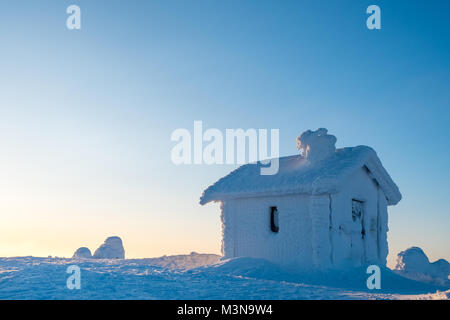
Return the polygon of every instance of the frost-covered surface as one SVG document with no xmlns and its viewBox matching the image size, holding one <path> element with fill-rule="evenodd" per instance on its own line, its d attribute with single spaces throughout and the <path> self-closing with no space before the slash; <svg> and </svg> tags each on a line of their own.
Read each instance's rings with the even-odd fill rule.
<svg viewBox="0 0 450 320">
<path fill-rule="evenodd" d="M 441 259 L 431 263 L 426 255 L 420 247 L 412 247 L 399 253 L 397 259 L 397 264 L 395 268 L 395 271 L 409 278 L 443 285 L 450 286 L 450 263 L 444 259 Z"/>
<path fill-rule="evenodd" d="M 79 247 L 75 252 L 73 256 L 73 258 L 82 258 L 87 259 L 92 258 L 92 255 L 90 249 L 86 247 Z"/>
<path fill-rule="evenodd" d="M 299 273 L 290 273 L 264 260 L 245 258 L 238 258 L 191 269 L 187 267 L 219 258 L 214 255 L 191 254 L 185 259 L 178 256 L 172 258 L 177 261 L 184 261 L 183 269 L 169 267 L 172 257 L 166 257 L 150 259 L 118 260 L 74 259 L 22 257 L 14 258 L 0 258 L 0 299 L 448 299 L 450 294 L 447 288 L 421 283 L 402 277 L 387 269 L 382 269 L 381 290 L 375 293 L 365 288 L 367 276 L 363 267 L 345 271 Z M 77 264 L 81 269 L 81 290 L 70 290 L 66 288 L 67 266 Z"/>
<path fill-rule="evenodd" d="M 328 134 L 328 130 L 324 128 L 320 128 L 315 131 L 307 130 L 297 137 L 297 149 L 302 151 L 303 156 L 310 161 L 317 161 L 322 160 L 333 154 L 335 151 L 335 145 L 337 140 L 335 136 Z"/>
<path fill-rule="evenodd" d="M 203 204 L 213 201 L 221 201 L 222 235 L 222 253 L 225 258 L 244 257 L 263 258 L 277 264 L 304 269 L 316 268 L 327 269 L 339 269 L 370 264 L 385 265 L 388 252 L 387 234 L 388 230 L 387 206 L 396 204 L 402 198 L 398 188 L 383 167 L 374 150 L 366 146 L 360 146 L 352 148 L 335 149 L 336 137 L 328 134 L 326 129 L 322 128 L 315 131 L 306 131 L 297 138 L 297 147 L 302 150 L 302 155 L 280 158 L 278 174 L 272 175 L 260 175 L 260 164 L 250 164 L 240 167 L 205 190 L 199 203 Z M 269 222 L 272 207 L 277 208 L 279 230 L 273 233 Z M 355 203 L 359 204 L 358 214 L 354 213 Z"/>
<path fill-rule="evenodd" d="M 93 258 L 100 259 L 124 259 L 125 257 L 125 251 L 122 242 L 121 238 L 116 236 L 111 236 L 113 237 L 108 237 L 105 241 L 95 252 L 93 256 Z"/>
<path fill-rule="evenodd" d="M 385 266 L 388 252 L 387 234 L 388 230 L 388 219 L 386 199 L 382 190 L 373 182 L 364 169 L 360 168 L 349 177 L 339 193 L 331 195 L 294 195 L 258 197 L 226 200 L 221 204 L 222 218 L 222 251 L 225 258 L 242 257 L 264 258 L 276 264 L 289 265 L 298 268 L 342 268 L 355 267 L 367 263 Z M 279 230 L 276 234 L 270 230 L 270 209 L 276 205 L 279 216 Z M 353 199 L 363 200 L 361 217 L 353 217 Z"/>
<path fill-rule="evenodd" d="M 297 142 L 300 147 L 306 151 L 305 156 L 297 155 L 279 158 L 279 172 L 274 175 L 260 175 L 261 163 L 246 164 L 235 170 L 206 189 L 200 199 L 200 204 L 205 204 L 211 201 L 217 201 L 235 198 L 297 194 L 330 194 L 337 193 L 345 183 L 345 179 L 355 171 L 364 167 L 369 169 L 371 177 L 376 179 L 386 196 L 390 205 L 394 205 L 400 201 L 401 195 L 398 188 L 382 165 L 375 151 L 367 146 L 362 146 L 334 149 L 335 137 L 319 131 L 324 129 L 320 129 L 304 136 L 308 131 L 302 134 Z"/>
</svg>

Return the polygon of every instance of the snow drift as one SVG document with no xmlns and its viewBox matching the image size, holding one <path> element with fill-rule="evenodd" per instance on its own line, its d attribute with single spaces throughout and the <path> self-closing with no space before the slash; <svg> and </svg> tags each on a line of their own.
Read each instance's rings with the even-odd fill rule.
<svg viewBox="0 0 450 320">
<path fill-rule="evenodd" d="M 411 279 L 439 284 L 439 285 L 450 286 L 449 276 L 450 272 L 450 264 L 444 258 L 431 263 L 422 249 L 418 247 L 412 247 L 399 253 L 397 259 L 397 264 L 395 268 L 396 272 Z"/>
<path fill-rule="evenodd" d="M 88 259 L 92 258 L 92 255 L 90 249 L 86 247 L 79 247 L 75 252 L 73 256 L 73 258 L 84 259 Z"/>
<path fill-rule="evenodd" d="M 272 263 L 264 259 L 242 257 L 223 260 L 215 264 L 191 270 L 194 273 L 199 272 L 218 277 L 225 275 L 242 278 L 266 280 L 332 288 L 340 288 L 359 292 L 391 294 L 424 294 L 439 291 L 446 291 L 449 287 L 421 282 L 406 278 L 385 267 L 381 267 L 381 290 L 368 290 L 366 283 L 368 276 L 367 271 L 367 266 L 337 270 L 320 270 L 298 271 L 286 268 Z"/>
<path fill-rule="evenodd" d="M 116 236 L 112 236 L 114 237 L 108 237 L 105 241 L 95 252 L 93 256 L 93 258 L 100 259 L 124 259 L 125 257 L 125 251 L 122 242 L 121 238 Z"/>
<path fill-rule="evenodd" d="M 73 259 L 28 257 L 0 258 L 0 299 L 171 299 L 318 299 L 449 299 L 450 291 L 436 285 L 421 283 L 401 276 L 387 269 L 382 269 L 381 290 L 368 290 L 365 285 L 367 277 L 364 267 L 343 272 L 325 272 L 297 273 L 285 270 L 263 259 L 236 258 L 192 269 L 185 269 L 218 257 L 214 255 L 193 254 L 184 256 L 171 256 L 148 259 L 114 259 L 110 260 L 94 259 Z M 81 290 L 67 290 L 67 267 L 74 264 L 81 268 Z M 173 266 L 179 265 L 179 261 L 184 261 L 182 269 Z"/>
</svg>

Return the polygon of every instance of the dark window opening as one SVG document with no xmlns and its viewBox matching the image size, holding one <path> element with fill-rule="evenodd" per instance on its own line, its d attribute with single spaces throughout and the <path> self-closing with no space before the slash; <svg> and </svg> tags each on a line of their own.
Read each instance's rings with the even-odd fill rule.
<svg viewBox="0 0 450 320">
<path fill-rule="evenodd" d="M 355 199 L 352 199 L 352 220 L 355 221 L 359 220 L 362 218 L 363 208 L 363 202 Z"/>
<path fill-rule="evenodd" d="M 279 224 L 278 215 L 278 211 L 276 206 L 274 206 L 270 208 L 270 217 L 271 227 L 271 231 L 277 233 L 279 230 Z"/>
<path fill-rule="evenodd" d="M 352 200 L 352 218 L 353 222 L 357 223 L 361 228 L 361 235 L 362 239 L 364 239 L 366 234 L 364 226 L 364 202 L 359 200 L 353 199 Z"/>
</svg>

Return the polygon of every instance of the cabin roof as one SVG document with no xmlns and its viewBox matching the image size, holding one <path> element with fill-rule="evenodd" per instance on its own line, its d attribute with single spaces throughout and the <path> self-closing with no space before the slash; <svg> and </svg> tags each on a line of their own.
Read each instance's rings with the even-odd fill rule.
<svg viewBox="0 0 450 320">
<path fill-rule="evenodd" d="M 279 158 L 279 170 L 277 174 L 271 175 L 261 175 L 260 170 L 263 165 L 259 162 L 243 165 L 219 180 L 204 191 L 200 199 L 202 205 L 212 201 L 221 201 L 236 198 L 244 198 L 262 196 L 273 196 L 293 194 L 304 194 L 313 195 L 339 193 L 346 178 L 358 169 L 365 168 L 368 174 L 380 187 L 386 196 L 388 205 L 395 205 L 400 201 L 402 196 L 397 186 L 382 165 L 375 151 L 367 145 L 337 149 L 329 156 L 319 161 L 310 161 L 301 155 L 288 156 Z"/>
</svg>

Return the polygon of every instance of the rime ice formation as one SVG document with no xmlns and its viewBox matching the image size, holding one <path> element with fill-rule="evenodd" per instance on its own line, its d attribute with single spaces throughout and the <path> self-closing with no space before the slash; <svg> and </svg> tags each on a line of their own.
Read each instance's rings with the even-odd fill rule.
<svg viewBox="0 0 450 320">
<path fill-rule="evenodd" d="M 291 194 L 336 194 L 346 182 L 347 177 L 351 175 L 357 170 L 364 168 L 369 176 L 376 180 L 385 195 L 389 205 L 395 205 L 402 199 L 398 188 L 382 165 L 375 151 L 367 146 L 357 146 L 338 149 L 327 158 L 317 162 L 309 162 L 304 156 L 298 155 L 283 157 L 279 158 L 279 172 L 274 175 L 260 175 L 260 163 L 243 165 L 218 181 L 204 191 L 200 199 L 200 204 L 205 204 L 212 201 L 220 201 L 226 198 L 250 197 L 267 195 L 276 196 Z"/>
<path fill-rule="evenodd" d="M 397 257 L 397 263 L 395 270 L 399 273 L 409 278 L 445 285 L 450 285 L 449 277 L 450 273 L 450 264 L 444 258 L 431 263 L 426 255 L 420 247 L 412 247 L 399 253 Z"/>
<path fill-rule="evenodd" d="M 114 237 L 108 237 L 105 241 L 95 252 L 93 256 L 93 258 L 100 259 L 124 259 L 125 257 L 125 253 L 122 242 L 121 238 L 116 236 L 112 236 Z"/>
<path fill-rule="evenodd" d="M 322 128 L 315 131 L 306 131 L 297 138 L 297 146 L 303 154 L 279 158 L 279 172 L 274 175 L 260 175 L 261 164 L 255 163 L 244 165 L 219 180 L 204 191 L 199 203 L 220 202 L 222 226 L 222 252 L 225 258 L 242 257 L 263 258 L 282 265 L 290 265 L 296 268 L 336 268 L 362 265 L 368 263 L 385 265 L 388 252 L 387 234 L 388 230 L 388 218 L 387 207 L 398 203 L 401 199 L 400 191 L 383 166 L 375 151 L 367 146 L 360 146 L 335 149 L 336 137 L 328 134 L 326 129 Z M 271 230 L 272 212 L 277 212 L 279 232 Z"/>
<path fill-rule="evenodd" d="M 321 128 L 315 131 L 309 130 L 301 134 L 297 139 L 297 149 L 302 151 L 303 156 L 310 161 L 319 161 L 324 159 L 328 157 L 334 153 L 336 149 L 335 144 L 337 140 L 335 136 L 327 134 L 327 129 Z"/>
<path fill-rule="evenodd" d="M 78 258 L 87 259 L 92 258 L 92 255 L 90 250 L 86 247 L 79 247 L 75 252 L 73 256 L 73 258 Z"/>
</svg>

